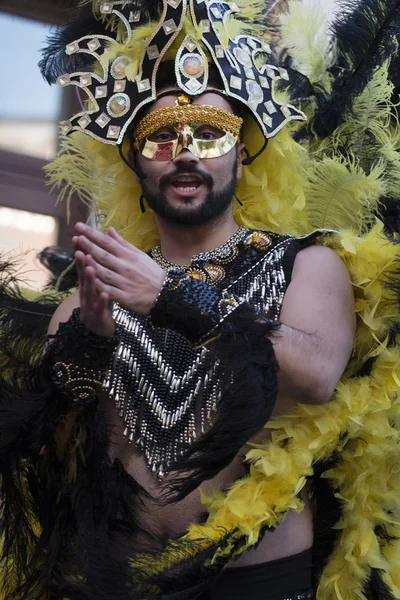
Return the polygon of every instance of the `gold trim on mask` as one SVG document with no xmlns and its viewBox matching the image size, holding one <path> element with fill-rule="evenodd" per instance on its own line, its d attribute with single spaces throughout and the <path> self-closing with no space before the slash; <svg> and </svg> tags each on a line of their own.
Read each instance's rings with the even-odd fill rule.
<svg viewBox="0 0 400 600">
<path fill-rule="evenodd" d="M 134 140 L 135 146 L 138 150 L 141 142 L 160 128 L 164 127 L 173 126 L 177 124 L 188 124 L 199 123 L 209 125 L 223 131 L 233 133 L 237 138 L 243 124 L 243 119 L 223 109 L 214 106 L 193 104 L 176 105 L 159 109 L 146 115 L 138 124 L 134 131 Z"/>
<path fill-rule="evenodd" d="M 158 161 L 169 161 L 174 159 L 185 149 L 189 150 L 193 155 L 201 159 L 209 159 L 221 157 L 235 147 L 238 140 L 238 136 L 230 132 L 225 132 L 220 138 L 211 140 L 195 139 L 195 132 L 198 128 L 198 124 L 194 125 L 180 125 L 179 130 L 175 139 L 165 142 L 155 142 L 148 139 L 143 140 L 140 146 L 140 151 L 143 156 L 151 160 Z"/>
</svg>

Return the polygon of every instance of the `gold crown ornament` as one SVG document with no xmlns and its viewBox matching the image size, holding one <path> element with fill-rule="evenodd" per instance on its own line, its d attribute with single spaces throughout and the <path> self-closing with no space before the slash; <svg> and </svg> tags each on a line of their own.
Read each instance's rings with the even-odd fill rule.
<svg viewBox="0 0 400 600">
<path fill-rule="evenodd" d="M 60 86 L 77 86 L 87 94 L 88 100 L 84 110 L 61 124 L 62 134 L 79 131 L 107 144 L 120 145 L 140 109 L 157 99 L 157 73 L 174 43 L 181 41 L 174 55 L 176 86 L 185 94 L 194 97 L 204 93 L 208 88 L 209 62 L 217 67 L 222 83 L 221 93 L 243 104 L 255 119 L 266 140 L 274 136 L 291 120 L 306 120 L 305 115 L 293 106 L 278 101 L 274 95 L 274 84 L 278 78 L 288 79 L 286 70 L 265 63 L 265 58 L 271 52 L 268 43 L 244 32 L 233 39 L 228 32 L 233 30 L 230 24 L 234 18 L 235 32 L 240 25 L 241 14 L 252 1 L 234 3 L 214 0 L 163 0 L 152 4 L 153 12 L 146 10 L 146 2 L 129 1 L 102 2 L 99 7 L 98 0 L 92 0 L 104 23 L 104 34 L 86 35 L 66 45 L 65 51 L 69 56 L 90 55 L 95 61 L 95 68 L 89 72 L 81 70 L 60 75 L 57 81 Z M 145 44 L 136 44 L 135 40 L 140 29 L 146 30 Z M 159 6 L 159 21 L 154 21 L 154 4 Z M 112 28 L 105 25 L 111 18 Z M 121 26 L 124 33 L 121 39 Z"/>
</svg>

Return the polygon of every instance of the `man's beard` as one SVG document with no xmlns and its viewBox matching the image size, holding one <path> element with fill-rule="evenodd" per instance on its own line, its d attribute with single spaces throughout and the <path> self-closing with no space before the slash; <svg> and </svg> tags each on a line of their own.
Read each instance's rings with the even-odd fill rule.
<svg viewBox="0 0 400 600">
<path fill-rule="evenodd" d="M 162 177 L 159 184 L 159 189 L 154 192 L 148 184 L 147 178 L 142 180 L 142 186 L 143 194 L 150 208 L 161 218 L 168 222 L 181 225 L 201 225 L 212 222 L 225 213 L 231 204 L 235 191 L 237 181 L 236 170 L 233 170 L 231 178 L 226 187 L 219 192 L 212 191 L 214 186 L 214 180 L 210 175 L 199 170 L 193 165 L 180 166 L 173 174 Z M 209 186 L 210 190 L 204 200 L 198 207 L 191 209 L 190 206 L 186 209 L 178 208 L 170 204 L 165 194 L 165 188 L 169 185 L 178 174 L 196 174 L 202 177 L 204 183 Z"/>
</svg>

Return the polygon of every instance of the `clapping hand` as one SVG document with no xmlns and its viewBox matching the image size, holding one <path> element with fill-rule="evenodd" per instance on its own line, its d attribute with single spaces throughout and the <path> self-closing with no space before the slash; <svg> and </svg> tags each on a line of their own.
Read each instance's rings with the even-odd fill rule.
<svg viewBox="0 0 400 600">
<path fill-rule="evenodd" d="M 112 308 L 113 302 L 118 302 L 123 308 L 143 316 L 148 315 L 156 300 L 165 279 L 165 273 L 161 267 L 146 254 L 119 236 L 112 227 L 106 235 L 82 223 L 78 223 L 75 228 L 78 235 L 73 238 L 80 290 L 80 318 L 89 329 L 98 334 L 108 336 L 113 335 L 115 328 L 115 324 L 112 318 Z"/>
</svg>

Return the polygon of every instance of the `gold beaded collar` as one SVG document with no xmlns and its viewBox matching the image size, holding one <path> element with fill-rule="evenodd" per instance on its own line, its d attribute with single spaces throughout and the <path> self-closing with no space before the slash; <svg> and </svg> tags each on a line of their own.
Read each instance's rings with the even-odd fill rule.
<svg viewBox="0 0 400 600">
<path fill-rule="evenodd" d="M 163 270 L 167 272 L 173 270 L 184 271 L 194 278 L 202 280 L 213 286 L 225 277 L 225 270 L 223 266 L 233 261 L 239 254 L 238 244 L 249 234 L 249 230 L 244 226 L 240 226 L 236 232 L 224 243 L 213 250 L 200 253 L 193 256 L 190 265 L 178 265 L 167 260 L 162 254 L 160 246 L 154 247 L 151 251 L 151 256 Z M 207 264 L 199 267 L 195 264 L 200 262 L 217 263 L 219 264 Z"/>
</svg>

